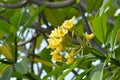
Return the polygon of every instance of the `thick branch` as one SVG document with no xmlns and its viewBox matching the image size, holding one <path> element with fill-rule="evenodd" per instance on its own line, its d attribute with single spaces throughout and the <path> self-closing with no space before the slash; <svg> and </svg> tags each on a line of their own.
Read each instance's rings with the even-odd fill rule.
<svg viewBox="0 0 120 80">
<path fill-rule="evenodd" d="M 39 26 L 39 23 L 33 23 L 30 25 L 30 29 L 31 28 L 35 29 L 41 32 L 45 32 L 50 34 L 51 32 L 51 30 L 55 29 L 51 27 L 45 28 L 43 28 Z"/>
<path fill-rule="evenodd" d="M 30 1 L 31 0 L 27 0 L 25 1 L 20 3 L 14 4 L 5 4 L 1 2 L 0 3 L 0 7 L 9 8 L 20 8 L 26 6 Z"/>
<path fill-rule="evenodd" d="M 32 0 L 30 1 L 38 5 L 44 5 L 51 8 L 59 8 L 69 6 L 75 3 L 77 1 L 75 0 L 67 0 L 60 2 L 48 2 L 44 0 Z"/>
</svg>

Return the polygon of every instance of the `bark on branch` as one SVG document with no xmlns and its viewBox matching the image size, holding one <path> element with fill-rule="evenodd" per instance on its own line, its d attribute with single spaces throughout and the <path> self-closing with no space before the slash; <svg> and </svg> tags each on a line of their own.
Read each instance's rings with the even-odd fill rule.
<svg viewBox="0 0 120 80">
<path fill-rule="evenodd" d="M 69 6 L 75 3 L 77 1 L 75 0 L 67 0 L 60 2 L 50 2 L 42 0 L 31 0 L 31 2 L 36 4 L 40 6 L 41 5 L 42 5 L 52 8 L 59 8 Z"/>
<path fill-rule="evenodd" d="M 0 3 L 0 7 L 9 8 L 14 8 L 12 9 L 16 8 L 20 8 L 26 6 L 30 1 L 31 0 L 27 0 L 20 3 L 12 4 L 5 4 L 1 2 Z"/>
</svg>

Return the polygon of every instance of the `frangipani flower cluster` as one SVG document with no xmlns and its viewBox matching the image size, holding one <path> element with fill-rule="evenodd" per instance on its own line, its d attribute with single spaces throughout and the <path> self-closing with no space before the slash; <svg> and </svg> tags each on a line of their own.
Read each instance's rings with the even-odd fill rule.
<svg viewBox="0 0 120 80">
<path fill-rule="evenodd" d="M 78 52 L 79 51 L 83 49 L 83 46 L 79 45 L 78 51 L 75 51 L 75 48 L 73 48 L 70 46 L 65 46 L 69 40 L 65 38 L 67 36 L 68 32 L 72 30 L 72 28 L 74 25 L 74 21 L 75 17 L 73 17 L 69 20 L 67 20 L 60 26 L 59 26 L 53 30 L 49 36 L 48 41 L 49 44 L 47 48 L 49 48 L 53 50 L 51 53 L 52 57 L 53 62 L 54 61 L 63 62 L 64 63 L 65 62 L 67 64 L 72 64 L 76 58 L 76 56 Z M 94 34 L 90 34 L 90 35 L 86 32 L 84 35 L 87 42 L 89 42 L 94 36 Z M 64 49 L 68 49 L 69 50 L 64 52 Z M 65 53 L 65 55 L 62 55 L 61 52 L 64 53 Z M 67 41 L 64 43 L 62 42 Z"/>
<path fill-rule="evenodd" d="M 63 61 L 63 57 L 60 53 L 61 50 L 62 52 L 63 48 L 63 44 L 62 43 L 63 39 L 68 32 L 73 26 L 74 25 L 74 21 L 75 17 L 71 18 L 73 19 L 67 20 L 62 24 L 62 25 L 57 28 L 54 29 L 49 36 L 48 40 L 49 46 L 48 44 L 48 48 L 50 48 L 54 51 L 51 52 L 52 57 L 52 61 L 53 60 L 61 62 Z M 73 62 L 73 59 L 71 59 L 71 62 L 70 59 L 71 58 L 75 57 L 73 56 L 69 56 L 71 57 L 66 57 L 66 58 L 68 62 L 65 63 L 69 63 L 68 64 Z"/>
</svg>

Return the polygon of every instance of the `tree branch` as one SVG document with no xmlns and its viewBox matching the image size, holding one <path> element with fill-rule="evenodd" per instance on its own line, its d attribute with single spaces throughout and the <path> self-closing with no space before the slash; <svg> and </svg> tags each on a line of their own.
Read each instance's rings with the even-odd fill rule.
<svg viewBox="0 0 120 80">
<path fill-rule="evenodd" d="M 37 23 L 33 23 L 30 25 L 30 29 L 31 28 L 35 29 L 41 32 L 45 32 L 50 34 L 51 32 L 51 30 L 55 29 L 50 27 L 46 28 L 43 28 L 39 26 L 39 23 L 35 22 Z"/>
<path fill-rule="evenodd" d="M 0 7 L 9 8 L 14 8 L 12 9 L 16 8 L 20 8 L 26 6 L 30 1 L 31 0 L 27 0 L 25 1 L 20 3 L 14 4 L 5 4 L 1 2 L 0 3 Z"/>
<path fill-rule="evenodd" d="M 77 1 L 75 0 L 67 0 L 60 2 L 48 2 L 44 0 L 31 0 L 31 2 L 32 2 L 40 6 L 40 5 L 44 5 L 51 8 L 59 8 L 69 6 L 75 3 Z"/>
<path fill-rule="evenodd" d="M 78 8 L 81 14 L 83 23 L 85 28 L 86 29 L 84 30 L 90 34 L 92 33 L 92 32 L 88 23 L 87 18 L 86 18 L 84 9 L 79 2 L 78 7 Z M 97 44 L 93 38 L 90 42 L 91 42 L 92 46 L 103 53 L 105 52 L 103 48 L 99 47 L 101 46 Z"/>
<path fill-rule="evenodd" d="M 33 37 L 27 40 L 19 42 L 18 43 L 17 45 L 20 46 L 26 45 L 25 44 L 30 42 L 34 40 L 34 39 L 38 37 L 38 35 L 34 35 Z"/>
<path fill-rule="evenodd" d="M 85 29 L 89 34 L 92 33 L 89 25 L 86 18 L 84 9 L 83 8 L 80 4 L 78 4 L 78 8 L 81 14 L 82 18 L 82 20 L 84 24 Z"/>
</svg>

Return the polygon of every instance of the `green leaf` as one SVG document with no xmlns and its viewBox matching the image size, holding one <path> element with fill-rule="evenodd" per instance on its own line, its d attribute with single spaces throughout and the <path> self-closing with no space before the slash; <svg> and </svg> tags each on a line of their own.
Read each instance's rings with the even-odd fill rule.
<svg viewBox="0 0 120 80">
<path fill-rule="evenodd" d="M 50 54 L 51 51 L 48 49 L 44 48 L 42 51 L 41 53 L 40 51 L 40 58 L 42 61 L 51 62 L 51 58 L 52 56 Z M 52 67 L 42 64 L 43 66 L 43 70 L 44 68 L 47 73 L 50 72 L 51 72 L 52 68 Z"/>
<path fill-rule="evenodd" d="M 69 68 L 70 65 L 64 65 L 62 66 L 61 66 L 55 69 L 51 72 L 49 72 L 45 77 L 44 75 L 43 80 L 47 80 L 48 77 L 56 74 L 60 73 L 66 69 Z"/>
<path fill-rule="evenodd" d="M 69 73 L 77 66 L 87 59 L 85 56 L 84 58 L 76 60 L 68 69 L 68 70 L 63 73 L 59 78 L 58 80 L 64 80 L 65 76 Z"/>
<path fill-rule="evenodd" d="M 13 60 L 13 58 L 10 46 L 7 44 L 5 44 L 1 46 L 0 49 L 1 53 L 7 58 L 11 60 Z"/>
<path fill-rule="evenodd" d="M 87 2 L 87 8 L 86 8 L 88 12 L 92 12 L 94 10 L 98 10 L 99 8 L 102 4 L 103 0 L 86 0 Z"/>
<path fill-rule="evenodd" d="M 6 69 L 7 68 L 10 66 L 6 64 L 0 64 L 0 74 L 1 76 Z"/>
<path fill-rule="evenodd" d="M 94 48 L 90 48 L 89 46 L 89 50 L 90 49 L 92 54 L 98 58 L 103 59 L 107 58 L 105 56 L 105 55 L 96 49 Z"/>
<path fill-rule="evenodd" d="M 25 75 L 15 71 L 12 73 L 12 77 L 23 78 L 27 78 Z"/>
<path fill-rule="evenodd" d="M 81 0 L 76 0 L 76 3 L 79 3 L 80 1 Z"/>
<path fill-rule="evenodd" d="M 5 32 L 4 32 L 0 30 L 0 39 L 3 39 Z"/>
<path fill-rule="evenodd" d="M 56 27 L 62 24 L 65 19 L 64 13 L 65 15 L 64 10 L 65 9 L 55 9 L 49 8 L 45 8 L 44 15 L 45 15 L 47 20 L 51 23 L 52 26 Z"/>
<path fill-rule="evenodd" d="M 95 79 L 100 80 L 104 80 L 102 79 L 103 75 L 103 64 L 101 64 L 103 63 L 99 64 L 91 71 L 90 75 L 92 75 L 91 78 L 91 80 L 97 80 Z"/>
<path fill-rule="evenodd" d="M 89 74 L 89 72 L 94 68 L 92 67 L 88 69 L 78 75 L 75 79 L 76 80 L 82 80 L 82 79 L 85 75 Z"/>
<path fill-rule="evenodd" d="M 107 23 L 106 25 L 107 21 L 106 23 L 107 19 L 107 18 L 106 14 L 103 14 L 103 15 L 99 17 L 100 16 L 96 15 L 93 22 L 93 27 L 94 33 L 97 38 L 100 42 L 105 43 L 106 41 L 107 27 Z"/>
<path fill-rule="evenodd" d="M 106 9 L 109 4 L 111 0 L 104 0 L 99 12 L 99 16 L 101 16 L 104 12 L 105 8 Z"/>
<path fill-rule="evenodd" d="M 32 77 L 33 76 L 36 80 L 41 80 L 39 76 L 32 73 L 30 73 Z"/>
<path fill-rule="evenodd" d="M 119 29 L 120 21 L 120 15 L 119 15 L 115 23 L 114 27 L 112 31 L 111 38 L 111 45 L 112 51 L 114 49 L 116 41 L 117 34 Z"/>
<path fill-rule="evenodd" d="M 2 80 L 10 80 L 10 78 L 12 74 L 13 71 L 11 66 L 9 66 L 5 71 L 2 76 L 1 79 Z"/>
<path fill-rule="evenodd" d="M 13 26 L 12 31 L 13 32 L 15 32 L 19 29 L 20 25 L 20 23 L 23 19 L 23 15 L 24 17 L 24 21 L 26 17 L 24 16 L 26 8 L 22 8 L 20 13 L 16 13 L 10 18 L 10 22 L 11 22 Z M 16 30 L 14 31 L 13 30 L 14 28 Z"/>
<path fill-rule="evenodd" d="M 13 14 L 20 11 L 20 9 L 10 9 L 6 8 L 2 11 L 4 12 L 0 14 L 6 18 L 10 19 L 11 17 L 11 16 L 15 15 Z"/>
<path fill-rule="evenodd" d="M 120 72 L 120 68 L 118 68 L 114 70 L 114 74 L 112 75 L 112 79 L 110 80 L 119 80 L 120 78 L 120 74 L 119 76 Z"/>
<path fill-rule="evenodd" d="M 6 33 L 10 33 L 10 29 L 9 31 L 10 27 L 10 23 L 9 25 L 6 21 L 0 20 L 0 30 Z"/>
<path fill-rule="evenodd" d="M 80 36 L 83 36 L 84 32 L 84 26 L 83 26 L 81 21 L 80 21 L 72 28 L 75 33 L 76 34 Z"/>
<path fill-rule="evenodd" d="M 36 47 L 38 49 L 40 49 L 42 40 L 44 39 L 42 38 L 44 37 L 40 36 L 37 38 Z"/>
<path fill-rule="evenodd" d="M 119 0 L 111 0 L 112 2 L 112 6 L 116 7 L 114 8 L 119 8 L 120 7 L 118 1 Z"/>
<path fill-rule="evenodd" d="M 29 64 L 30 62 L 28 58 L 26 57 L 22 57 L 22 61 L 15 64 L 14 67 L 16 71 L 22 74 L 24 74 L 28 72 L 29 68 Z"/>
<path fill-rule="evenodd" d="M 28 28 L 31 23 L 35 20 L 36 16 L 38 16 L 41 11 L 45 8 L 45 6 L 41 6 L 39 7 L 38 7 L 36 11 L 28 20 L 25 24 L 22 30 L 22 33 Z"/>
<path fill-rule="evenodd" d="M 49 61 L 43 60 L 38 58 L 34 58 L 34 62 L 39 62 L 43 65 L 44 65 L 45 68 L 44 69 L 46 70 L 46 68 L 50 68 L 50 69 L 47 69 L 47 71 L 51 70 L 51 68 L 52 67 L 58 67 L 58 66 Z M 45 66 L 46 64 L 46 67 Z M 49 66 L 50 67 L 48 67 L 48 66 Z"/>
</svg>

